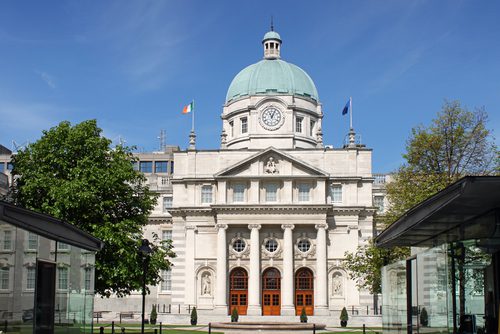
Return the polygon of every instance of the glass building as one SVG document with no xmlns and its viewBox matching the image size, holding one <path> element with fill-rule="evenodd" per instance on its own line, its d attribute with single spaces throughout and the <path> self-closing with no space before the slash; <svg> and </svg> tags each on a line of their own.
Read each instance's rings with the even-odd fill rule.
<svg viewBox="0 0 500 334">
<path fill-rule="evenodd" d="M 383 315 L 383 325 L 384 333 L 428 333 L 432 332 L 449 333 L 498 333 L 500 296 L 500 177 L 466 177 L 414 207 L 379 235 L 376 239 L 376 245 L 381 247 L 408 246 L 412 247 L 412 256 L 405 260 L 385 266 L 382 271 Z"/>
<path fill-rule="evenodd" d="M 54 333 L 91 332 L 93 311 L 95 252 L 102 247 L 101 241 L 69 224 L 49 216 L 41 214 L 0 201 L 0 318 L 3 331 L 29 333 Z"/>
</svg>

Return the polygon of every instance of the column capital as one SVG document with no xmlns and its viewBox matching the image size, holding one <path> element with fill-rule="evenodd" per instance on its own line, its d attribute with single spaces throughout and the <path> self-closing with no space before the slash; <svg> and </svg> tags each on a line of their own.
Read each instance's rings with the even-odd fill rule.
<svg viewBox="0 0 500 334">
<path fill-rule="evenodd" d="M 293 230 L 295 226 L 294 224 L 282 224 L 281 227 L 283 230 L 288 229 L 289 229 Z"/>
<path fill-rule="evenodd" d="M 326 231 L 328 228 L 328 224 L 324 223 L 320 223 L 322 224 L 317 224 L 316 223 L 315 228 L 319 230 L 320 229 L 324 228 Z"/>
<path fill-rule="evenodd" d="M 260 230 L 262 226 L 263 225 L 257 224 L 250 224 L 249 223 L 248 228 L 251 230 L 255 229 Z"/>
<path fill-rule="evenodd" d="M 228 226 L 227 224 L 215 224 L 215 228 L 219 230 L 221 229 L 225 230 L 229 227 Z"/>
</svg>

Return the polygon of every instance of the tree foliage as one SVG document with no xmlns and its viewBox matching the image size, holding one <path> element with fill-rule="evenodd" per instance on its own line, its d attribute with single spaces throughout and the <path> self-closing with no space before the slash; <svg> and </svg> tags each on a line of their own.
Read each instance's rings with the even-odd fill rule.
<svg viewBox="0 0 500 334">
<path fill-rule="evenodd" d="M 33 210 L 48 214 L 70 223 L 90 233 L 104 242 L 104 248 L 96 253 L 95 282 L 95 291 L 103 296 L 109 296 L 113 293 L 123 296 L 141 288 L 142 272 L 141 258 L 138 253 L 144 229 L 148 222 L 148 216 L 156 202 L 156 195 L 150 191 L 142 174 L 134 170 L 132 164 L 134 159 L 130 148 L 122 146 L 111 148 L 111 141 L 102 136 L 102 131 L 93 119 L 72 126 L 69 122 L 62 122 L 57 126 L 45 131 L 40 139 L 15 155 L 13 159 L 14 166 L 13 175 L 16 180 L 12 193 L 14 201 L 18 204 Z M 158 271 L 168 269 L 170 265 L 168 258 L 175 256 L 170 242 L 160 241 L 158 236 L 154 235 L 153 246 L 154 251 L 150 258 L 147 279 L 148 284 L 157 284 L 161 279 Z"/>
<path fill-rule="evenodd" d="M 386 186 L 388 200 L 390 205 L 385 214 L 374 218 L 383 226 L 387 227 L 395 221 L 411 208 L 466 175 L 491 175 L 499 172 L 499 153 L 490 130 L 486 126 L 488 117 L 483 107 L 471 111 L 461 105 L 459 101 L 445 101 L 441 110 L 428 127 L 420 125 L 412 129 L 411 134 L 406 143 L 406 152 L 403 156 L 405 163 L 392 175 L 392 179 Z M 358 247 L 355 253 L 346 252 L 344 264 L 351 277 L 357 281 L 358 286 L 369 290 L 373 293 L 381 293 L 381 266 L 402 259 L 409 255 L 409 250 L 405 248 L 381 249 L 374 246 L 372 242 L 367 245 Z"/>
</svg>

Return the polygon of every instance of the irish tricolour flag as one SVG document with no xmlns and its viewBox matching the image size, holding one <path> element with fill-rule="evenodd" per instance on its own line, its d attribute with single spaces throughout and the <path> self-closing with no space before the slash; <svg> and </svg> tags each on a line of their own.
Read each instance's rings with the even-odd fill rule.
<svg viewBox="0 0 500 334">
<path fill-rule="evenodd" d="M 182 111 L 183 114 L 186 114 L 192 112 L 194 109 L 194 101 L 189 104 L 185 106 L 184 107 Z"/>
</svg>

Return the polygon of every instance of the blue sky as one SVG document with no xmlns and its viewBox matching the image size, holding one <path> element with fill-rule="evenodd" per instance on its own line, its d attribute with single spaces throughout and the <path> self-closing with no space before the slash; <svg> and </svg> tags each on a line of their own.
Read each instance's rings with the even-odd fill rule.
<svg viewBox="0 0 500 334">
<path fill-rule="evenodd" d="M 106 136 L 116 141 L 121 137 L 142 151 L 157 150 L 159 145 L 158 136 L 161 129 L 165 129 L 168 143 L 187 147 L 191 118 L 181 114 L 182 106 L 196 99 L 197 149 L 212 149 L 220 147 L 221 115 L 226 91 L 233 77 L 243 68 L 262 59 L 261 38 L 269 28 L 270 15 L 274 15 L 275 27 L 283 39 L 282 58 L 303 68 L 315 81 L 324 110 L 323 129 L 325 143 L 340 147 L 348 128 L 348 117 L 340 114 L 349 96 L 353 97 L 354 125 L 364 144 L 374 149 L 373 172 L 389 172 L 398 167 L 411 128 L 419 124 L 428 124 L 442 106 L 444 99 L 458 99 L 470 109 L 484 106 L 490 117 L 489 129 L 500 129 L 500 1 L 414 0 L 262 1 L 0 1 L 0 143 L 10 148 L 13 140 L 20 144 L 38 139 L 43 131 L 66 119 L 74 123 L 95 117 Z"/>
</svg>

